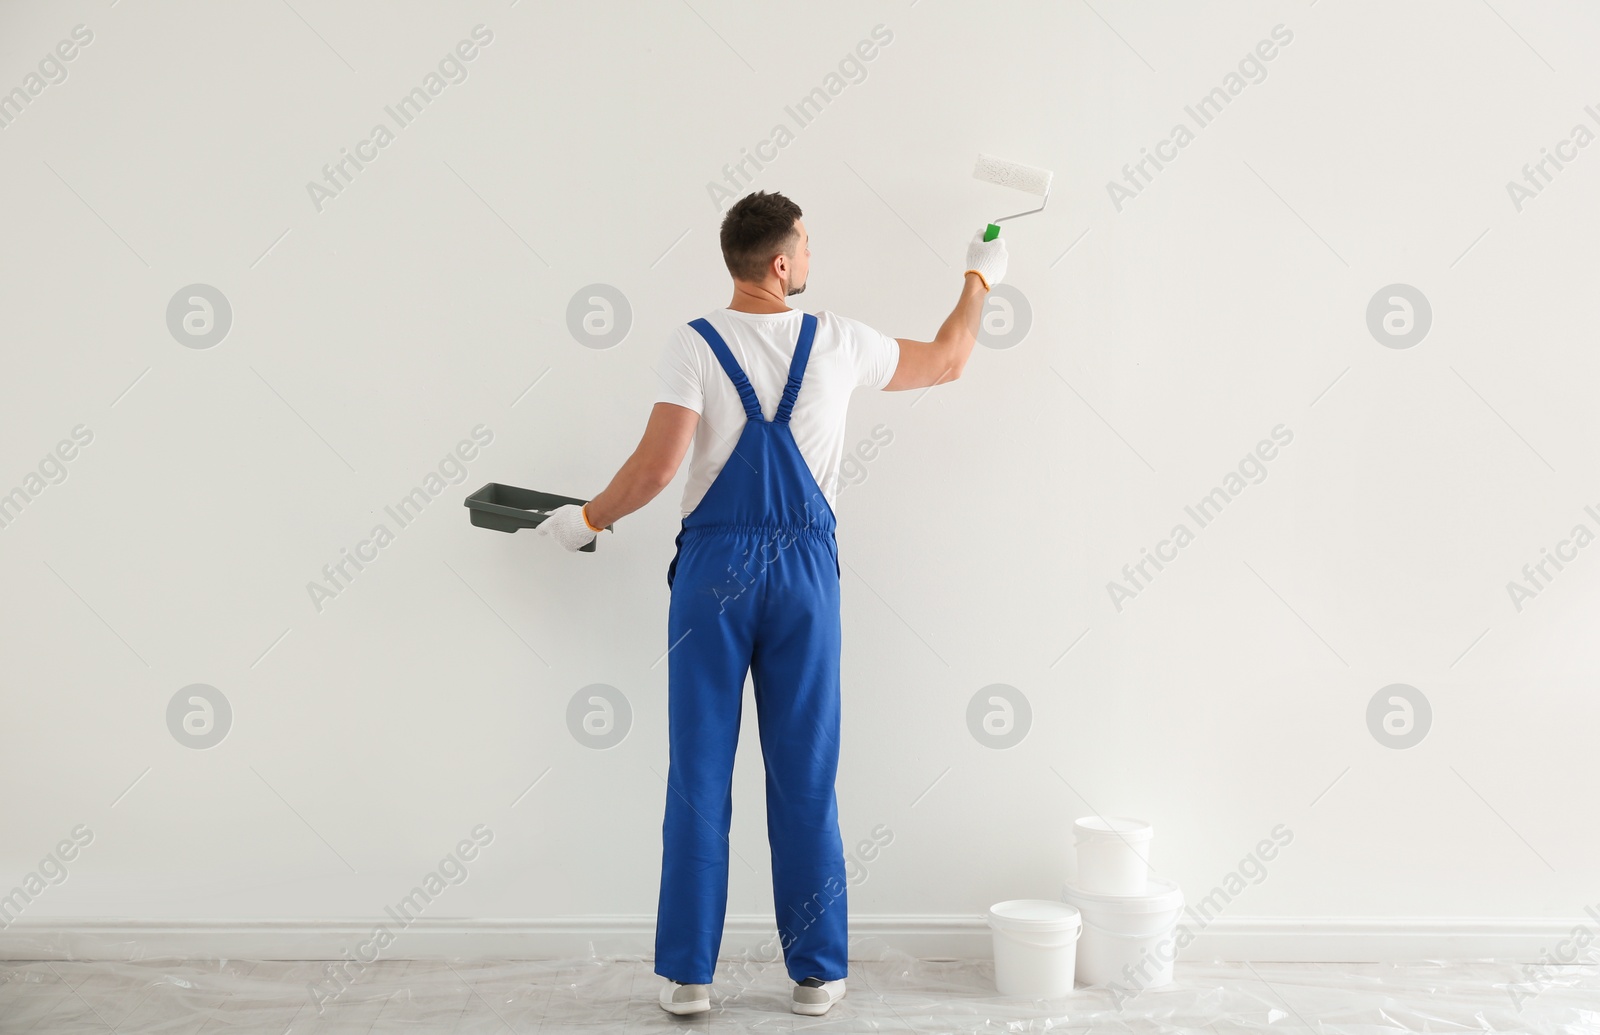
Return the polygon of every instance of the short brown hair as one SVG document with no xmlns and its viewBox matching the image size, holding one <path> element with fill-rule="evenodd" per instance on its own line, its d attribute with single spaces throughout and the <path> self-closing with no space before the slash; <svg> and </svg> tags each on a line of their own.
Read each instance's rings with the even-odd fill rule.
<svg viewBox="0 0 1600 1035">
<path fill-rule="evenodd" d="M 756 282 L 765 279 L 767 266 L 776 255 L 791 248 L 797 235 L 795 223 L 803 213 L 798 205 L 780 193 L 758 191 L 742 198 L 729 209 L 721 225 L 720 240 L 725 262 L 730 273 L 737 280 Z"/>
</svg>

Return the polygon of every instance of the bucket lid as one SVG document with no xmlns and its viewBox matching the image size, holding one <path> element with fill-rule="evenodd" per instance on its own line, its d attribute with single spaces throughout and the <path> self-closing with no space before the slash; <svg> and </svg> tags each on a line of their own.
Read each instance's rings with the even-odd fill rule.
<svg viewBox="0 0 1600 1035">
<path fill-rule="evenodd" d="M 1119 839 L 1133 841 L 1150 840 L 1153 836 L 1153 829 L 1150 823 L 1136 818 L 1090 816 L 1078 818 L 1074 822 L 1074 832 L 1078 840 L 1100 840 Z"/>
<path fill-rule="evenodd" d="M 1086 891 L 1069 883 L 1063 885 L 1062 897 L 1064 901 L 1090 911 L 1129 914 L 1155 913 L 1180 910 L 1184 903 L 1184 896 L 1180 887 L 1172 879 L 1149 876 L 1144 894 L 1127 896 L 1100 894 Z"/>
<path fill-rule="evenodd" d="M 1077 907 L 1064 901 L 1029 899 L 1000 901 L 989 908 L 987 920 L 991 927 L 1034 931 L 1077 931 L 1081 925 L 1081 916 Z"/>
</svg>

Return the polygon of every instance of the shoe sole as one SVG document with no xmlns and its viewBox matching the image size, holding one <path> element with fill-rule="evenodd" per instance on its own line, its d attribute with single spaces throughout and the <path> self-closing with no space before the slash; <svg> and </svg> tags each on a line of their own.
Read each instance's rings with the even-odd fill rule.
<svg viewBox="0 0 1600 1035">
<path fill-rule="evenodd" d="M 792 1003 L 792 1013 L 809 1016 L 820 1016 L 825 1014 L 839 1001 L 843 999 L 843 995 L 826 1004 L 806 1004 Z"/>
<path fill-rule="evenodd" d="M 664 1010 L 675 1015 L 685 1015 L 710 1011 L 710 1005 L 708 1000 L 703 1000 L 690 1003 L 669 1005 L 664 1003 L 660 1004 Z"/>
</svg>

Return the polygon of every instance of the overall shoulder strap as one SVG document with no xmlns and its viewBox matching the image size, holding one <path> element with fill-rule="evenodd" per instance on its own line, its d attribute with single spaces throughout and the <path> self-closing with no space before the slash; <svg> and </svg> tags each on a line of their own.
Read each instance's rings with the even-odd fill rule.
<svg viewBox="0 0 1600 1035">
<path fill-rule="evenodd" d="M 706 341 L 738 392 L 748 419 L 753 420 L 764 420 L 756 394 L 744 373 L 738 365 L 727 345 L 712 325 L 703 318 L 693 320 L 689 323 Z"/>
<path fill-rule="evenodd" d="M 786 424 L 788 423 L 801 386 L 814 338 L 817 322 L 814 314 L 804 313 L 801 328 L 790 367 L 784 393 L 776 412 L 774 422 Z"/>
</svg>

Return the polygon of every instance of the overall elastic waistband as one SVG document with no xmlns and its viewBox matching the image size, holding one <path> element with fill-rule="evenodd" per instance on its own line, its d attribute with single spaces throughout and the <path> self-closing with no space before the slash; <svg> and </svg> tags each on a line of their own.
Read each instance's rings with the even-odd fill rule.
<svg viewBox="0 0 1600 1035">
<path fill-rule="evenodd" d="M 810 526 L 789 526 L 773 524 L 746 524 L 717 522 L 706 524 L 683 525 L 683 532 L 686 537 L 697 532 L 783 534 L 790 537 L 825 538 L 833 538 L 836 530 L 830 527 Z"/>
</svg>

